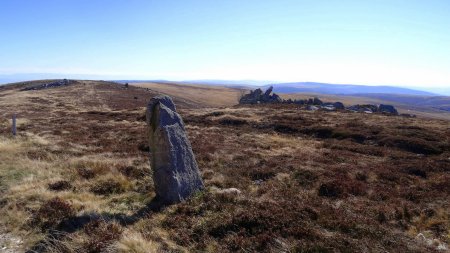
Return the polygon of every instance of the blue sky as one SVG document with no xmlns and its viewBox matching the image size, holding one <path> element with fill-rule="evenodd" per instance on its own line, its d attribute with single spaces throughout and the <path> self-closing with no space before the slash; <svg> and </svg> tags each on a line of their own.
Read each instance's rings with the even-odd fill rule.
<svg viewBox="0 0 450 253">
<path fill-rule="evenodd" d="M 374 0 L 370 1 L 330 0 L 305 1 L 299 0 L 169 0 L 165 1 L 139 0 L 0 0 L 0 75 L 32 73 L 51 73 L 103 79 L 164 79 L 175 80 L 206 79 L 296 81 L 308 81 L 378 85 L 392 85 L 416 87 L 450 88 L 450 1 L 416 0 Z"/>
</svg>

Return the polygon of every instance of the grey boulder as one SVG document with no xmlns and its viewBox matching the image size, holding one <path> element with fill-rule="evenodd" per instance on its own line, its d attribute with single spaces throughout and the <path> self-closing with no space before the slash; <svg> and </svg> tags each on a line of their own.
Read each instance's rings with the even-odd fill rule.
<svg viewBox="0 0 450 253">
<path fill-rule="evenodd" d="M 184 124 L 181 117 L 176 111 L 175 105 L 170 97 L 162 95 L 152 98 L 147 107 L 146 118 L 147 120 L 149 144 L 151 155 L 151 166 L 153 170 L 153 177 L 157 199 L 165 204 L 171 204 L 180 202 L 188 198 L 193 194 L 204 189 L 204 185 L 202 181 L 196 160 L 189 141 L 185 132 Z"/>
<path fill-rule="evenodd" d="M 379 112 L 384 113 L 392 114 L 397 115 L 398 115 L 398 111 L 396 110 L 394 106 L 390 105 L 380 104 L 379 107 Z"/>
</svg>

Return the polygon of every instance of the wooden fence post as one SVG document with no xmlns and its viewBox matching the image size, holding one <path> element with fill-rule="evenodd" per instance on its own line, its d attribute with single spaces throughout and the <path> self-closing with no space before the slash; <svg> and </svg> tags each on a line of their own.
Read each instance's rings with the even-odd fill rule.
<svg viewBox="0 0 450 253">
<path fill-rule="evenodd" d="M 16 136 L 17 131 L 16 126 L 16 115 L 14 112 L 12 119 L 12 132 L 13 136 Z"/>
</svg>

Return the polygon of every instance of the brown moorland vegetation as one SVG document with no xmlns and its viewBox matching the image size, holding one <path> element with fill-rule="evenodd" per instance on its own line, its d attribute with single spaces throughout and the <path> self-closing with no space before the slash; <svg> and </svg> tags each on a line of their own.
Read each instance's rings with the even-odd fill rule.
<svg viewBox="0 0 450 253">
<path fill-rule="evenodd" d="M 450 125 L 448 121 L 340 112 L 309 111 L 294 105 L 231 106 L 226 108 L 206 108 L 201 104 L 175 96 L 174 100 L 184 120 L 207 190 L 182 203 L 160 209 L 152 208 L 153 188 L 145 133 L 146 125 L 143 117 L 146 103 L 156 92 L 145 88 L 129 87 L 107 82 L 80 81 L 68 86 L 35 91 L 19 91 L 24 85 L 0 86 L 0 246 L 24 251 L 51 252 L 298 252 L 432 252 L 450 245 Z M 11 113 L 18 114 L 18 136 L 12 138 L 10 131 Z M 241 194 L 218 194 L 217 188 L 238 188 Z"/>
</svg>

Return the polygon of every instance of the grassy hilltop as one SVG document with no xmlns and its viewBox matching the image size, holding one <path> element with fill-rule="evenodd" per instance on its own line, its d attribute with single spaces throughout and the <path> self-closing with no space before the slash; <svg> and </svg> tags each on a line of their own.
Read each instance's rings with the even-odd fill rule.
<svg viewBox="0 0 450 253">
<path fill-rule="evenodd" d="M 268 105 L 240 106 L 234 105 L 242 91 L 237 89 L 219 87 L 209 89 L 143 84 L 126 88 L 116 83 L 97 81 L 77 81 L 67 86 L 39 90 L 19 91 L 25 87 L 47 82 L 37 81 L 0 87 L 0 245 L 10 252 L 33 250 L 41 252 L 317 252 L 432 252 L 450 243 L 450 125 L 448 120 L 339 112 L 308 111 L 295 105 Z M 150 205 L 154 195 L 146 136 L 145 107 L 148 99 L 162 91 L 172 96 L 183 119 L 207 189 L 186 202 L 157 210 Z M 11 137 L 11 116 L 15 112 L 18 116 L 18 137 Z M 241 194 L 225 194 L 216 189 L 238 188 Z"/>
</svg>

